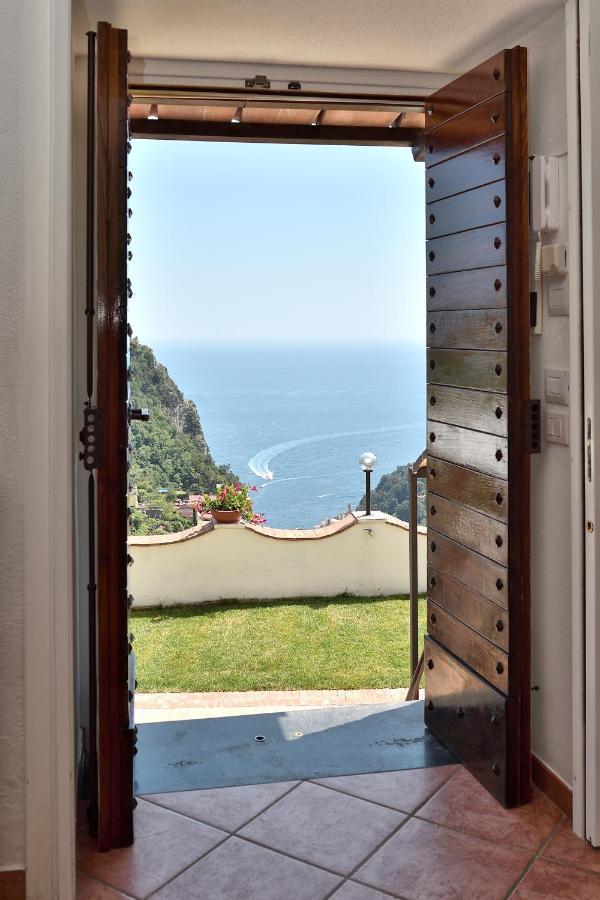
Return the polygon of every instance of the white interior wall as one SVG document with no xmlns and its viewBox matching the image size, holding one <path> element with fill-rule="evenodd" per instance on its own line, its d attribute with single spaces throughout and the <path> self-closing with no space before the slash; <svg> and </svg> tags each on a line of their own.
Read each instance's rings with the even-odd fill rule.
<svg viewBox="0 0 600 900">
<path fill-rule="evenodd" d="M 23 160 L 24 144 L 22 94 L 25 36 L 21 0 L 3 0 L 0 34 L 0 405 L 0 581 L 2 587 L 0 641 L 0 870 L 18 868 L 23 865 L 24 843 L 24 670 L 23 662 L 24 616 L 23 598 L 24 586 L 23 444 L 24 440 L 23 406 L 24 254 L 24 224 L 23 201 L 24 183 Z"/>
<path fill-rule="evenodd" d="M 2 623 L 0 629 L 0 871 L 27 868 L 28 891 L 31 897 L 71 897 L 73 867 L 72 696 L 71 559 L 70 478 L 71 454 L 61 441 L 70 434 L 70 362 L 67 315 L 71 298 L 66 276 L 70 270 L 69 189 L 66 176 L 70 171 L 68 98 L 70 1 L 4 0 L 0 32 L 0 424 L 0 571 Z"/>
<path fill-rule="evenodd" d="M 532 457 L 532 686 L 539 688 L 532 692 L 533 752 L 568 784 L 572 785 L 572 732 L 571 699 L 572 660 L 571 645 L 571 514 L 570 447 L 548 443 L 542 436 L 542 453 Z M 560 157 L 560 230 L 544 238 L 546 243 L 568 242 L 567 140 L 566 87 L 566 45 L 564 11 L 560 10 L 518 41 L 528 49 L 529 153 L 551 155 Z M 545 404 L 544 399 L 544 368 L 569 368 L 569 339 L 570 317 L 549 317 L 546 295 L 544 301 L 543 333 L 531 337 L 531 396 L 542 399 L 544 429 L 547 410 L 568 413 L 569 408 Z M 570 297 L 572 305 L 579 299 Z"/>
</svg>

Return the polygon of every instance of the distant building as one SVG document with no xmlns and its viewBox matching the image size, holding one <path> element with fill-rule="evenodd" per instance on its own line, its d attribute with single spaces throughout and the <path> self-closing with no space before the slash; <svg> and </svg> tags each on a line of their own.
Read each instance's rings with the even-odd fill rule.
<svg viewBox="0 0 600 900">
<path fill-rule="evenodd" d="M 177 499 L 175 503 L 175 507 L 179 513 L 179 514 L 188 519 L 195 522 L 196 514 L 197 512 L 196 507 L 202 495 L 198 494 L 190 494 L 187 499 Z"/>
</svg>

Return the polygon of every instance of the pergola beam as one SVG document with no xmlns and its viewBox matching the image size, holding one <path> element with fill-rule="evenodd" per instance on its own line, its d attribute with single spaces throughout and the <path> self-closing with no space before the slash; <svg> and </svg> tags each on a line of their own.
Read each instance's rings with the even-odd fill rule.
<svg viewBox="0 0 600 900">
<path fill-rule="evenodd" d="M 130 132 L 133 138 L 150 139 L 234 141 L 296 143 L 406 146 L 411 147 L 421 138 L 421 130 L 407 128 L 328 126 L 260 124 L 249 123 L 211 122 L 192 120 L 161 119 L 157 120 L 139 119 L 130 119 Z"/>
</svg>

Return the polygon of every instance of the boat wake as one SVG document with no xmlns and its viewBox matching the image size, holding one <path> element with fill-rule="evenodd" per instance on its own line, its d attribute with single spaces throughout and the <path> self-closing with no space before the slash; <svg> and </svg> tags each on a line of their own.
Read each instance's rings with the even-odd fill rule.
<svg viewBox="0 0 600 900">
<path fill-rule="evenodd" d="M 414 422 L 409 424 L 371 429 L 340 432 L 312 436 L 280 443 L 264 449 L 255 454 L 248 462 L 248 467 L 254 475 L 267 481 L 271 481 L 274 477 L 274 473 L 271 468 L 271 464 L 275 458 L 288 451 L 304 445 L 335 439 L 365 435 L 373 435 L 405 430 L 414 427 Z"/>
</svg>

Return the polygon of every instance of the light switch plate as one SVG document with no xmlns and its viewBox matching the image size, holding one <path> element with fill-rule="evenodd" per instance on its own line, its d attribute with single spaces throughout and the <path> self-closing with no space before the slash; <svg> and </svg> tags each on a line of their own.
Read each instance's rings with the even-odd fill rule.
<svg viewBox="0 0 600 900">
<path fill-rule="evenodd" d="M 547 402 L 564 405 L 568 405 L 569 401 L 569 371 L 561 369 L 545 369 L 545 398 Z"/>
<path fill-rule="evenodd" d="M 560 286 L 550 286 L 548 290 L 548 313 L 552 316 L 569 316 L 569 301 L 568 292 L 566 286 L 562 285 Z"/>
<path fill-rule="evenodd" d="M 546 416 L 546 438 L 548 442 L 564 445 L 569 445 L 569 416 L 565 414 L 548 412 Z"/>
</svg>

